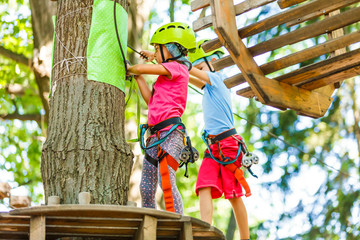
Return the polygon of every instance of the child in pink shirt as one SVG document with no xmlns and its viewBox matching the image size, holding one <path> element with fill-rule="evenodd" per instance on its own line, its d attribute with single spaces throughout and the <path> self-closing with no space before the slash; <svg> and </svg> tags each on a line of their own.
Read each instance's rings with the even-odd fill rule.
<svg viewBox="0 0 360 240">
<path fill-rule="evenodd" d="M 155 196 L 158 180 L 164 192 L 166 210 L 178 213 L 183 215 L 183 208 L 182 199 L 176 185 L 176 178 L 175 173 L 178 167 L 181 153 L 184 148 L 184 132 L 179 130 L 183 128 L 180 118 L 185 110 L 187 97 L 187 89 L 191 64 L 185 57 L 188 50 L 195 48 L 195 36 L 193 32 L 187 24 L 179 23 L 169 23 L 157 29 L 150 42 L 155 46 L 155 53 L 148 51 L 142 51 L 141 55 L 149 61 L 156 60 L 158 64 L 140 64 L 128 67 L 128 73 L 134 75 L 142 96 L 148 106 L 148 124 L 150 132 L 150 136 L 146 142 L 146 147 L 142 146 L 145 151 L 140 189 L 143 207 L 156 208 Z M 150 74 L 159 75 L 151 91 L 141 74 Z"/>
</svg>

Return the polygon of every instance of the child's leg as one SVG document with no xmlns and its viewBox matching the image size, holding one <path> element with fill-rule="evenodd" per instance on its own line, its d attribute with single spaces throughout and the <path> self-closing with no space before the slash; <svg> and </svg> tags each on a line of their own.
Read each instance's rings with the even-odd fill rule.
<svg viewBox="0 0 360 240">
<path fill-rule="evenodd" d="M 176 182 L 176 173 L 169 165 L 168 168 L 170 176 L 171 186 L 174 204 L 175 213 L 177 213 L 183 215 L 184 213 L 183 203 L 181 195 L 177 187 Z M 160 171 L 158 171 L 159 176 L 159 184 L 162 189 L 162 184 L 160 175 Z"/>
<path fill-rule="evenodd" d="M 209 223 L 210 224 L 212 224 L 212 222 L 213 206 L 211 192 L 211 187 L 207 187 L 203 188 L 200 188 L 199 191 L 200 212 L 201 216 L 201 220 L 202 220 Z"/>
<path fill-rule="evenodd" d="M 249 239 L 250 237 L 248 223 L 247 212 L 244 204 L 241 198 L 242 197 L 236 197 L 234 198 L 230 198 L 229 200 L 232 206 L 237 223 L 240 233 L 240 238 L 243 239 Z"/>
<path fill-rule="evenodd" d="M 184 135 L 176 130 L 170 134 L 164 142 L 160 145 L 164 151 L 165 151 L 172 157 L 177 161 L 179 161 L 179 157 L 182 149 L 183 149 L 184 145 Z M 169 165 L 168 168 L 170 176 L 171 186 L 173 197 L 175 212 L 176 213 L 183 215 L 184 214 L 183 203 L 181 195 L 177 187 L 176 182 L 176 173 Z M 159 181 L 160 187 L 162 187 L 161 179 L 160 174 L 160 167 L 158 172 L 159 176 Z M 160 138 L 162 138 L 167 132 L 167 131 L 160 133 Z"/>
<path fill-rule="evenodd" d="M 156 204 L 155 197 L 158 179 L 157 171 L 157 167 L 156 167 L 145 159 L 144 158 L 143 165 L 142 174 L 140 186 L 140 190 L 142 201 L 142 207 L 151 208 L 156 208 Z"/>
</svg>

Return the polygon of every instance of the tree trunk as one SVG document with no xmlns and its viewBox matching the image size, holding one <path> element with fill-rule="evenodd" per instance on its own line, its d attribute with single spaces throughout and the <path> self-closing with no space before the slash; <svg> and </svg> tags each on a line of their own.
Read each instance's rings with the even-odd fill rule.
<svg viewBox="0 0 360 240">
<path fill-rule="evenodd" d="M 91 203 L 98 204 L 126 204 L 128 199 L 129 179 L 131 171 L 133 155 L 124 137 L 124 93 L 116 87 L 103 83 L 87 80 L 86 57 L 87 42 L 90 30 L 93 0 L 63 0 L 58 2 L 58 6 L 54 60 L 54 65 L 69 58 L 79 57 L 83 60 L 72 61 L 65 67 L 58 64 L 53 70 L 52 95 L 50 101 L 50 109 L 48 135 L 42 151 L 42 163 L 41 167 L 46 201 L 49 196 L 58 195 L 62 204 L 78 203 L 78 193 L 86 191 L 92 194 Z M 120 4 L 126 9 L 127 0 L 120 0 Z"/>
<path fill-rule="evenodd" d="M 132 47 L 139 51 L 139 50 L 143 49 L 142 43 L 143 35 L 143 30 L 145 22 L 149 19 L 151 9 L 155 2 L 155 0 L 132 0 L 129 9 L 129 20 L 128 27 L 132 30 L 128 32 L 128 44 Z M 135 55 L 135 53 L 133 53 L 129 55 L 130 64 L 136 64 L 143 61 L 139 61 L 140 57 L 139 55 Z"/>
<path fill-rule="evenodd" d="M 33 57 L 31 65 L 35 76 L 35 79 L 39 89 L 39 95 L 41 99 L 45 112 L 45 121 L 48 122 L 49 106 L 49 101 L 48 97 L 49 93 L 49 87 L 51 67 L 51 58 L 53 37 L 53 33 L 54 29 L 53 26 L 52 17 L 55 13 L 56 7 L 56 3 L 49 0 L 30 0 L 30 4 L 32 21 L 32 25 L 34 40 L 34 44 Z"/>
</svg>

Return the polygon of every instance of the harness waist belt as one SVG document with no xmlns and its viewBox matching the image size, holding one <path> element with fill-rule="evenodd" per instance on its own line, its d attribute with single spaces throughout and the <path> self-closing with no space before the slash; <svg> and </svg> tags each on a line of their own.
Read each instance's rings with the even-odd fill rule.
<svg viewBox="0 0 360 240">
<path fill-rule="evenodd" d="M 210 145 L 222 140 L 235 134 L 237 134 L 236 130 L 237 129 L 233 128 L 229 130 L 228 130 L 217 135 L 211 138 L 210 136 L 207 140 L 208 141 Z"/>
<path fill-rule="evenodd" d="M 152 135 L 156 133 L 158 131 L 168 126 L 175 124 L 181 123 L 181 118 L 179 117 L 173 117 L 160 122 L 152 127 L 149 128 L 150 134 Z"/>
</svg>

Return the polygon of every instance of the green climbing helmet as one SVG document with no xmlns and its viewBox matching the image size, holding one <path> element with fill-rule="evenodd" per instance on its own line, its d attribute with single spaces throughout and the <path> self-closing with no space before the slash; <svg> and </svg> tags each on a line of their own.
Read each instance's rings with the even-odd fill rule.
<svg viewBox="0 0 360 240">
<path fill-rule="evenodd" d="M 195 34 L 188 24 L 177 22 L 172 22 L 167 24 L 166 24 L 157 29 L 153 35 L 150 42 L 151 45 L 155 44 L 178 43 L 190 51 L 188 52 L 195 51 L 196 45 Z"/>
<path fill-rule="evenodd" d="M 204 42 L 209 41 L 209 39 L 204 39 L 199 41 L 198 41 L 196 45 L 196 49 L 195 52 L 190 52 L 188 55 L 188 57 L 191 63 L 192 63 L 201 58 L 210 56 L 216 53 L 216 54 L 220 55 L 218 56 L 220 57 L 225 54 L 224 50 L 221 48 L 216 49 L 212 51 L 205 53 L 201 46 Z"/>
</svg>

